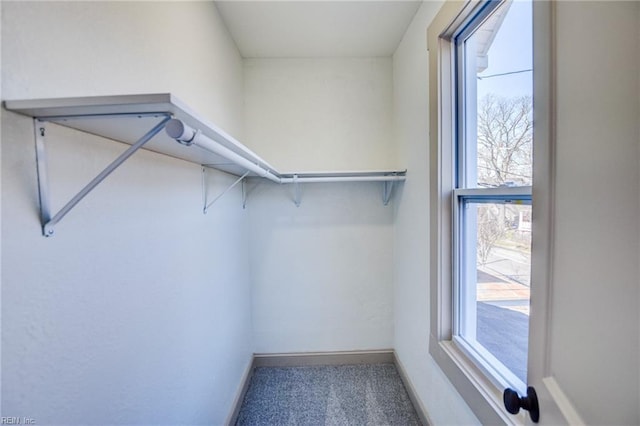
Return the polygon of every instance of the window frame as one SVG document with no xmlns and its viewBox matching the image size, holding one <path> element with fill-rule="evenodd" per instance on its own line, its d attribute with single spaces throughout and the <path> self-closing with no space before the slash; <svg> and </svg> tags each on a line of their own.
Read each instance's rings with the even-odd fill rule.
<svg viewBox="0 0 640 426">
<path fill-rule="evenodd" d="M 473 319 L 466 319 L 475 328 L 477 317 L 475 309 L 476 295 L 467 295 L 471 300 L 465 300 L 465 296 L 459 293 L 464 292 L 466 287 L 465 272 L 468 260 L 465 254 L 465 243 L 471 242 L 463 235 L 467 228 L 465 223 L 466 217 L 465 205 L 470 203 L 477 204 L 487 203 L 498 204 L 507 204 L 515 200 L 517 204 L 531 205 L 531 186 L 522 187 L 472 188 L 453 189 L 453 236 L 453 245 L 454 249 L 453 258 L 453 325 L 452 340 L 465 354 L 473 362 L 477 364 L 480 369 L 497 388 L 504 389 L 508 387 L 515 388 L 520 394 L 526 394 L 526 383 L 521 380 L 488 350 L 477 341 L 471 341 L 462 334 L 463 315 L 467 317 L 472 315 Z M 465 303 L 472 304 L 473 313 L 464 315 L 460 306 Z M 475 266 L 475 257 L 472 261 Z"/>
<path fill-rule="evenodd" d="M 430 108 L 430 189 L 431 211 L 430 223 L 431 239 L 430 271 L 431 291 L 431 330 L 428 350 L 482 423 L 523 424 L 527 418 L 522 412 L 516 416 L 508 414 L 503 406 L 502 393 L 508 383 L 501 379 L 504 372 L 497 371 L 492 363 L 485 360 L 486 354 L 478 355 L 477 350 L 458 336 L 458 313 L 455 307 L 458 288 L 454 283 L 460 273 L 458 258 L 460 248 L 457 242 L 460 230 L 459 215 L 460 204 L 473 198 L 485 200 L 504 200 L 518 196 L 531 202 L 532 187 L 466 188 L 459 185 L 464 176 L 458 176 L 459 165 L 457 160 L 465 161 L 464 156 L 459 154 L 458 135 L 465 133 L 464 123 L 457 119 L 460 114 L 459 107 L 465 103 L 458 100 L 465 95 L 457 91 L 462 77 L 456 68 L 461 63 L 456 43 L 464 39 L 476 29 L 478 25 L 496 9 L 502 1 L 491 0 L 463 2 L 446 2 L 428 29 Z"/>
<path fill-rule="evenodd" d="M 454 185 L 452 199 L 454 205 L 452 213 L 453 233 L 453 282 L 453 321 L 452 340 L 463 348 L 469 358 L 479 366 L 496 386 L 503 388 L 510 387 L 514 388 L 522 394 L 526 394 L 526 383 L 519 379 L 476 340 L 475 329 L 477 321 L 476 300 L 475 294 L 469 294 L 468 288 L 471 280 L 476 280 L 468 276 L 475 274 L 476 257 L 468 250 L 475 248 L 476 236 L 468 233 L 470 225 L 474 230 L 477 226 L 475 218 L 471 218 L 466 207 L 470 202 L 505 204 L 511 202 L 523 204 L 531 204 L 531 186 L 517 186 L 481 187 L 478 182 L 477 162 L 478 158 L 477 123 L 477 89 L 475 51 L 468 52 L 470 39 L 499 8 L 505 7 L 506 1 L 490 1 L 482 4 L 479 9 L 470 16 L 470 21 L 452 35 L 454 82 L 453 93 L 455 105 L 454 125 L 457 131 L 452 141 L 454 145 Z"/>
</svg>

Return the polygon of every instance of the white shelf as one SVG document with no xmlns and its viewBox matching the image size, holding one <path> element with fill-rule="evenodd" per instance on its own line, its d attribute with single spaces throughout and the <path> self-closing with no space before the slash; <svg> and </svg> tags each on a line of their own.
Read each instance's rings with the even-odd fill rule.
<svg viewBox="0 0 640 426">
<path fill-rule="evenodd" d="M 217 126 L 199 117 L 174 96 L 170 94 L 151 94 L 149 95 L 133 95 L 27 100 L 5 101 L 6 109 L 48 122 L 51 122 L 99 136 L 130 144 L 134 143 L 166 115 L 182 120 L 193 128 L 200 129 L 202 133 L 227 148 L 266 169 L 274 170 L 274 168 Z M 207 165 L 235 175 L 242 175 L 245 170 L 220 156 L 201 149 L 190 149 L 179 144 L 164 132 L 160 132 L 143 148 L 149 150 L 202 165 Z"/>
<path fill-rule="evenodd" d="M 358 181 L 384 182 L 383 201 L 388 202 L 395 182 L 405 180 L 406 170 L 341 171 L 317 172 L 293 172 L 281 173 L 220 128 L 197 115 L 172 94 L 145 94 L 137 95 L 107 96 L 5 101 L 5 109 L 32 117 L 36 126 L 36 139 L 41 210 L 44 234 L 49 237 L 53 232 L 53 226 L 58 222 L 85 196 L 107 176 L 134 153 L 141 148 L 220 170 L 241 177 L 265 177 L 279 183 L 296 185 L 296 193 L 299 193 L 298 183 Z M 92 181 L 58 213 L 51 217 L 48 210 L 48 195 L 44 149 L 45 128 L 48 121 L 57 124 L 131 145 L 129 149 L 119 157 Z M 185 129 L 184 136 L 169 136 L 169 126 L 165 127 L 170 118 L 174 129 Z M 300 204 L 297 196 L 295 202 Z"/>
</svg>

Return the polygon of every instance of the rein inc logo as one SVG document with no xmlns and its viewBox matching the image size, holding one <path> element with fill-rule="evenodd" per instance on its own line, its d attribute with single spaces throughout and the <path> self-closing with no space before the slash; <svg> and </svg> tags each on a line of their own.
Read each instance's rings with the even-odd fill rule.
<svg viewBox="0 0 640 426">
<path fill-rule="evenodd" d="M 4 417 L 0 417 L 0 425 L 35 425 L 36 423 L 35 419 L 28 417 L 8 417 L 2 416 Z"/>
</svg>

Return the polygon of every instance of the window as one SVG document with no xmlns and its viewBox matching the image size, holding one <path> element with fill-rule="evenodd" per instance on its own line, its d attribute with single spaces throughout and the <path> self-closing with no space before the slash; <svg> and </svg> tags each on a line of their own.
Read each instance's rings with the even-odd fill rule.
<svg viewBox="0 0 640 426">
<path fill-rule="evenodd" d="M 453 379 L 454 384 L 466 381 L 472 376 L 475 388 L 482 387 L 482 392 L 467 396 L 461 391 L 467 401 L 476 401 L 478 396 L 493 398 L 492 413 L 481 421 L 506 420 L 495 408 L 505 387 L 512 387 L 522 393 L 526 393 L 531 252 L 531 194 L 533 157 L 532 48 L 532 4 L 530 0 L 467 2 L 463 7 L 446 3 L 429 30 L 431 77 L 431 161 L 433 210 L 431 229 L 436 238 L 432 244 L 432 320 L 431 352 L 445 370 L 461 371 L 461 380 Z M 454 364 L 442 365 L 448 359 L 454 359 Z"/>
<path fill-rule="evenodd" d="M 523 230 L 519 225 L 521 217 L 530 217 L 532 170 L 532 87 L 531 3 L 522 1 L 516 2 L 505 1 L 500 3 L 488 3 L 453 40 L 455 52 L 455 122 L 456 126 L 453 203 L 453 262 L 454 310 L 453 334 L 456 341 L 493 376 L 525 393 L 527 354 L 530 271 L 530 230 Z"/>
</svg>

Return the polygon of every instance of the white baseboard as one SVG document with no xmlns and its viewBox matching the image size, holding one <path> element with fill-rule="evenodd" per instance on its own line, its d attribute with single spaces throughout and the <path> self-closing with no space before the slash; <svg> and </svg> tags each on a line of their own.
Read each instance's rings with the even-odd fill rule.
<svg viewBox="0 0 640 426">
<path fill-rule="evenodd" d="M 242 404 L 250 383 L 253 374 L 254 366 L 254 358 L 252 357 L 248 363 L 242 377 L 241 382 L 236 395 L 233 402 L 232 406 L 232 410 L 229 414 L 225 423 L 226 426 L 234 426 L 237 420 Z"/>
<path fill-rule="evenodd" d="M 389 349 L 387 350 L 365 351 L 333 352 L 284 353 L 280 354 L 254 354 L 254 367 L 285 367 L 302 366 L 325 365 L 363 364 L 380 363 L 392 363 L 394 358 L 393 350 Z"/>
<path fill-rule="evenodd" d="M 255 367 L 286 367 L 328 365 L 394 363 L 411 401 L 421 422 L 426 426 L 432 424 L 424 408 L 417 397 L 415 390 L 404 369 L 391 348 L 386 350 L 364 351 L 330 352 L 289 353 L 267 354 L 254 354 L 253 359 L 246 370 L 238 393 L 234 401 L 233 409 L 228 418 L 227 425 L 231 426 L 235 425 Z"/>
<path fill-rule="evenodd" d="M 426 426 L 433 424 L 425 408 L 418 397 L 414 387 L 406 372 L 405 368 L 394 352 L 394 363 L 415 410 L 422 424 Z"/>
</svg>

